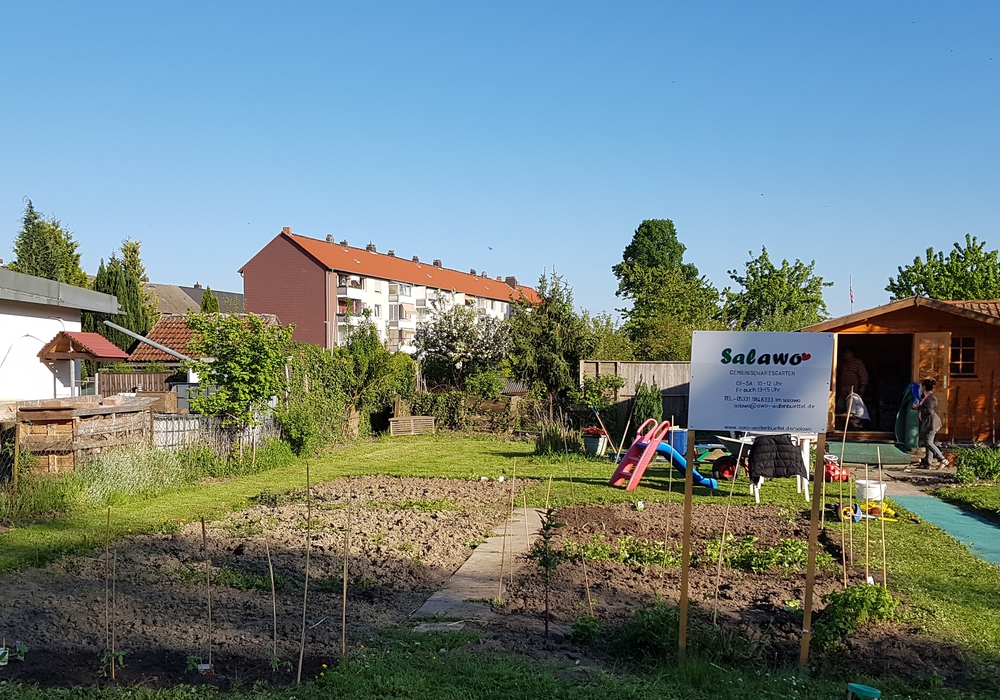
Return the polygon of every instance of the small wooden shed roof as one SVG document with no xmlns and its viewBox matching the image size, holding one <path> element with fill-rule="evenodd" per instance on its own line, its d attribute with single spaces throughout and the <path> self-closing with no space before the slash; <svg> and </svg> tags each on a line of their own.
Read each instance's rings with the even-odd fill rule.
<svg viewBox="0 0 1000 700">
<path fill-rule="evenodd" d="M 82 332 L 60 331 L 53 339 L 46 344 L 38 354 L 39 358 L 44 361 L 67 360 L 87 360 L 103 362 L 125 361 L 128 357 L 128 353 L 119 348 L 98 333 L 90 332 Z"/>
<path fill-rule="evenodd" d="M 909 308 L 922 307 L 953 314 L 957 316 L 993 325 L 1000 326 L 1000 300 L 940 300 L 922 297 L 910 297 L 880 306 L 832 319 L 801 329 L 808 332 L 832 332 L 864 322 L 868 319 Z"/>
</svg>

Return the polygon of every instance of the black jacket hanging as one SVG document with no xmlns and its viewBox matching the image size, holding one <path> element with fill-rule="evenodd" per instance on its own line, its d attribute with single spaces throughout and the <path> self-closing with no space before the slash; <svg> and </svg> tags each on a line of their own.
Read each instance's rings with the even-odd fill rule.
<svg viewBox="0 0 1000 700">
<path fill-rule="evenodd" d="M 762 476 L 766 479 L 783 478 L 797 476 L 808 477 L 799 447 L 792 444 L 791 438 L 789 434 L 759 436 L 755 440 L 751 449 L 749 459 L 751 480 L 756 480 Z"/>
</svg>

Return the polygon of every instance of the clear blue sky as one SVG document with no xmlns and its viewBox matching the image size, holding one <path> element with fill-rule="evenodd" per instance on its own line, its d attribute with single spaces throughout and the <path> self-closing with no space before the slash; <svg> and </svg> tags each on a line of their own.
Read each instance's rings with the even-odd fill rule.
<svg viewBox="0 0 1000 700">
<path fill-rule="evenodd" d="M 80 241 L 88 272 L 126 236 L 140 239 L 152 281 L 241 290 L 237 269 L 285 225 L 305 235 L 377 243 L 377 248 L 531 281 L 553 263 L 575 289 L 578 305 L 596 310 L 620 307 L 611 270 L 642 218 L 673 218 L 692 262 L 719 285 L 763 243 L 775 257 L 816 259 L 818 272 L 837 285 L 826 293 L 831 313 L 848 312 L 848 275 L 853 275 L 858 308 L 884 303 L 887 277 L 927 247 L 946 248 L 969 232 L 999 248 L 1000 187 L 1000 6 L 995 3 L 499 3 L 78 3 L 5 3 L 0 8 L 0 257 L 8 259 L 26 195 L 42 212 L 60 217 Z"/>
</svg>

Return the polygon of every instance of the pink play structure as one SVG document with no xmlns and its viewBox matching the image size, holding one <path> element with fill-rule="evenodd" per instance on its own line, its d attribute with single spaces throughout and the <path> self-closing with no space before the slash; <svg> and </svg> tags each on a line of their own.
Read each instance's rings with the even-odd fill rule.
<svg viewBox="0 0 1000 700">
<path fill-rule="evenodd" d="M 616 468 L 609 482 L 610 486 L 617 486 L 627 480 L 626 490 L 631 491 L 637 487 L 647 467 L 655 458 L 659 445 L 669 432 L 670 426 L 669 420 L 658 424 L 655 419 L 649 418 L 637 429 L 636 438 Z"/>
</svg>

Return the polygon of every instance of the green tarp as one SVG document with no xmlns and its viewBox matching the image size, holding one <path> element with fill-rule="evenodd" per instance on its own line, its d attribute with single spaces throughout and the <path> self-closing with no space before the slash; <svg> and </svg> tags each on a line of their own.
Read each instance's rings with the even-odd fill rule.
<svg viewBox="0 0 1000 700">
<path fill-rule="evenodd" d="M 848 463 L 878 465 L 879 452 L 881 456 L 881 464 L 886 465 L 909 465 L 911 461 L 908 453 L 900 450 L 892 443 L 864 443 L 847 441 L 845 448 L 842 463 Z M 828 443 L 827 453 L 840 456 L 841 445 L 839 441 Z"/>
</svg>

